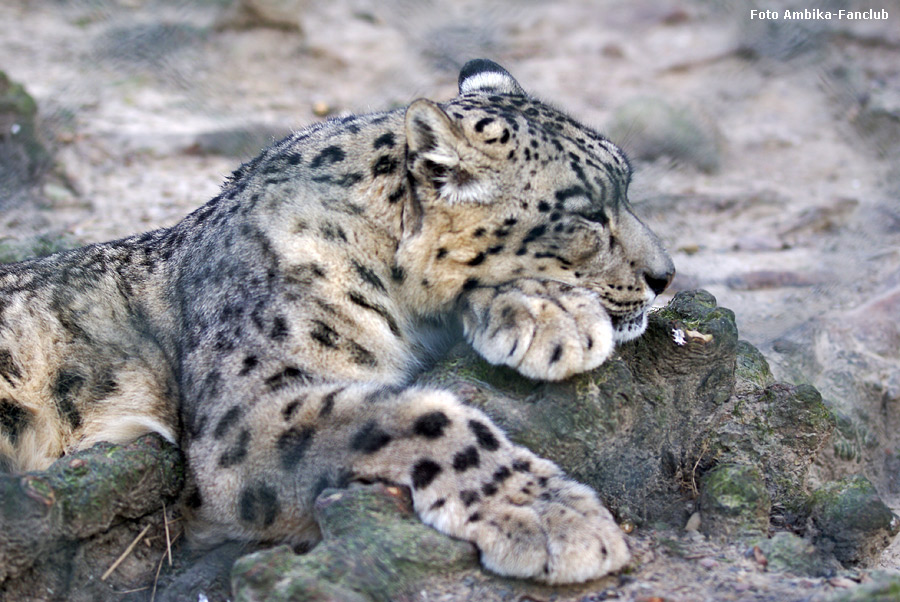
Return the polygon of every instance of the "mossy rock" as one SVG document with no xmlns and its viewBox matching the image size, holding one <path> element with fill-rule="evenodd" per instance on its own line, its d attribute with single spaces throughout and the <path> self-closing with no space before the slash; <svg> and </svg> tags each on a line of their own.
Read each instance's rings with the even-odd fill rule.
<svg viewBox="0 0 900 602">
<path fill-rule="evenodd" d="M 767 560 L 767 569 L 771 571 L 791 573 L 798 576 L 821 577 L 831 577 L 843 567 L 832 557 L 823 553 L 810 541 L 791 532 L 782 532 L 774 533 L 771 538 L 764 538 L 751 542 L 759 547 Z"/>
<path fill-rule="evenodd" d="M 37 104 L 21 84 L 11 81 L 4 72 L 0 70 L 0 206 L 22 190 L 37 182 L 46 169 L 50 166 L 51 156 L 39 138 L 37 128 Z"/>
<path fill-rule="evenodd" d="M 817 390 L 809 385 L 789 385 L 781 383 L 772 383 L 762 388 L 739 378 L 738 393 L 733 399 L 729 413 L 723 415 L 714 437 L 710 438 L 710 453 L 723 461 L 763 467 L 766 478 L 766 485 L 772 500 L 789 509 L 796 520 L 796 527 L 801 529 L 805 511 L 801 507 L 807 503 L 807 476 L 811 465 L 833 434 L 835 426 L 835 418 L 825 405 Z M 757 369 L 755 378 L 766 377 Z M 738 364 L 742 362 L 740 354 Z"/>
<path fill-rule="evenodd" d="M 667 305 L 655 314 L 669 320 L 682 320 L 688 328 L 693 328 L 699 326 L 700 321 L 707 317 L 710 313 L 719 310 L 730 311 L 717 305 L 717 300 L 712 294 L 705 290 L 682 291 L 675 295 Z M 732 322 L 735 315 L 731 312 Z"/>
<path fill-rule="evenodd" d="M 870 560 L 883 550 L 900 530 L 900 519 L 886 506 L 869 480 L 860 474 L 838 481 L 832 482 L 813 492 L 810 498 L 810 516 L 817 530 L 816 545 L 831 552 L 841 563 L 854 564 Z"/>
<path fill-rule="evenodd" d="M 315 513 L 324 539 L 311 553 L 300 556 L 285 545 L 246 556 L 235 564 L 232 574 L 232 589 L 237 600 L 296 601 L 345 600 L 349 602 L 396 599 L 411 595 L 422 581 L 433 575 L 477 567 L 477 552 L 471 544 L 444 536 L 421 522 L 413 513 L 408 492 L 402 488 L 375 485 L 354 487 L 344 490 L 326 489 L 317 499 Z"/>
<path fill-rule="evenodd" d="M 418 379 L 420 385 L 436 385 L 456 391 L 464 400 L 490 414 L 516 441 L 553 460 L 575 478 L 595 488 L 614 513 L 639 525 L 660 523 L 681 528 L 699 501 L 707 532 L 738 535 L 764 533 L 770 502 L 801 508 L 793 527 L 802 529 L 808 516 L 832 525 L 824 493 L 818 506 L 809 502 L 806 479 L 810 464 L 834 428 L 834 419 L 813 387 L 773 383 L 764 358 L 751 346 L 739 340 L 733 314 L 704 291 L 680 292 L 667 307 L 651 314 L 646 335 L 619 348 L 614 356 L 595 370 L 557 383 L 531 381 L 508 369 L 490 366 L 463 344 Z M 403 598 L 421 586 L 432 593 L 454 591 L 457 599 L 508 599 L 500 590 L 546 598 L 552 593 L 527 582 L 498 579 L 481 571 L 472 545 L 453 540 L 422 524 L 412 512 L 404 490 L 377 485 L 324 492 L 315 506 L 324 541 L 305 556 L 283 546 L 242 558 L 232 572 L 232 594 L 239 599 L 374 600 Z M 84 486 L 84 464 L 62 466 L 72 493 L 42 472 L 30 477 L 26 494 L 20 481 L 5 481 L 0 509 L 28 528 L 15 530 L 17 540 L 0 531 L 0 553 L 14 556 L 0 558 L 0 570 L 19 571 L 7 584 L 53 570 L 49 563 L 59 563 L 58 542 L 63 538 L 77 549 L 113 516 L 127 520 L 111 527 L 124 539 L 130 527 L 126 515 L 108 507 L 112 492 L 135 477 L 110 472 L 91 498 Z M 157 438 L 152 455 L 176 472 L 164 472 L 169 483 L 179 483 L 177 453 Z M 854 550 L 881 550 L 891 529 L 866 531 L 848 545 Z M 175 600 L 182 592 L 196 593 L 193 573 L 173 574 L 165 588 Z M 837 547 L 834 536 L 815 523 L 824 535 L 813 543 L 824 556 Z M 62 498 L 73 500 L 72 528 L 58 526 Z M 149 508 L 170 489 L 149 487 Z M 91 452 L 115 458 L 120 446 L 99 447 Z M 773 540 L 789 550 L 801 542 Z M 852 494 L 839 492 L 830 496 L 840 500 Z"/>
<path fill-rule="evenodd" d="M 870 580 L 863 584 L 847 591 L 840 591 L 828 599 L 828 602 L 897 602 L 900 598 L 900 572 L 892 571 L 873 571 L 868 574 Z"/>
<path fill-rule="evenodd" d="M 173 507 L 184 482 L 183 458 L 178 449 L 155 434 L 145 436 L 127 445 L 99 444 L 87 450 L 62 457 L 45 471 L 10 475 L 0 474 L 0 583 L 0 599 L 25 599 L 49 597 L 53 599 L 107 599 L 115 588 L 124 589 L 151 580 L 156 569 L 155 559 L 143 564 L 129 557 L 134 566 L 102 583 L 95 576 L 106 569 L 144 526 L 157 538 L 153 554 L 159 553 L 160 542 L 164 542 L 163 504 Z M 68 588 L 80 588 L 78 597 Z"/>
<path fill-rule="evenodd" d="M 743 465 L 726 464 L 718 466 L 706 474 L 702 479 L 700 498 L 701 528 L 706 534 L 727 536 L 750 535 L 764 533 L 768 530 L 771 501 L 762 475 L 756 467 Z"/>
<path fill-rule="evenodd" d="M 594 487 L 620 516 L 638 523 L 660 521 L 681 526 L 686 519 L 691 474 L 706 438 L 712 435 L 717 413 L 724 412 L 734 390 L 734 375 L 738 337 L 733 313 L 716 305 L 715 297 L 703 291 L 679 293 L 667 308 L 651 315 L 647 332 L 639 340 L 623 345 L 613 357 L 593 371 L 556 383 L 530 381 L 509 369 L 489 365 L 463 344 L 417 382 L 454 389 L 464 400 L 488 413 L 517 442 L 558 463 L 573 477 Z M 674 330 L 681 330 L 686 338 L 681 345 L 673 337 Z"/>
<path fill-rule="evenodd" d="M 761 352 L 746 340 L 738 340 L 737 359 L 735 372 L 737 392 L 746 393 L 762 390 L 774 383 L 774 379 L 767 361 Z"/>
<path fill-rule="evenodd" d="M 680 527 L 686 521 L 705 473 L 718 465 L 735 464 L 758 469 L 770 500 L 790 510 L 789 523 L 797 529 L 805 528 L 808 468 L 834 431 L 835 419 L 812 386 L 775 383 L 764 356 L 750 344 L 739 340 L 734 313 L 717 305 L 715 297 L 703 290 L 679 292 L 666 307 L 650 314 L 647 332 L 639 339 L 621 346 L 613 357 L 593 371 L 556 383 L 529 381 L 510 369 L 489 365 L 463 343 L 418 382 L 454 389 L 464 400 L 488 413 L 517 442 L 558 463 L 572 476 L 594 487 L 618 516 L 640 524 L 661 522 Z"/>
</svg>

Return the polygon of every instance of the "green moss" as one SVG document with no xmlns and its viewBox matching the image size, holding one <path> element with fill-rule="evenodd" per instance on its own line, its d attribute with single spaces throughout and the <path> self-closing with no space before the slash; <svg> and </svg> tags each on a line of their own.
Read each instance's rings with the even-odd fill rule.
<svg viewBox="0 0 900 602">
<path fill-rule="evenodd" d="M 737 348 L 736 365 L 735 377 L 751 384 L 763 389 L 774 381 L 768 363 L 765 358 L 759 350 L 748 342 L 743 340 L 739 340 Z"/>
<path fill-rule="evenodd" d="M 766 557 L 768 570 L 788 572 L 798 575 L 813 576 L 822 576 L 830 574 L 838 567 L 832 558 L 830 563 L 811 542 L 793 533 L 787 532 L 777 532 L 770 538 L 763 538 L 753 541 L 753 545 L 758 545 Z"/>
<path fill-rule="evenodd" d="M 452 357 L 441 363 L 440 372 L 446 375 L 458 377 L 473 382 L 485 384 L 499 391 L 508 391 L 514 394 L 526 394 L 532 392 L 540 384 L 522 376 L 512 369 L 505 366 L 494 366 L 473 353 L 466 354 Z"/>
<path fill-rule="evenodd" d="M 716 298 L 709 292 L 701 289 L 689 291 L 682 291 L 676 294 L 673 298 L 659 313 L 663 315 L 670 313 L 679 317 L 684 320 L 699 321 L 705 318 L 709 313 L 722 308 L 718 308 Z"/>
<path fill-rule="evenodd" d="M 816 388 L 807 384 L 801 384 L 796 387 L 794 397 L 795 403 L 796 417 L 816 430 L 833 429 L 835 425 L 835 418 L 823 402 L 822 396 Z"/>
<path fill-rule="evenodd" d="M 10 112 L 25 118 L 33 118 L 37 113 L 37 105 L 33 98 L 30 96 L 22 85 L 11 81 L 4 71 L 0 71 L 0 112 Z"/>
<path fill-rule="evenodd" d="M 664 323 L 667 323 L 679 328 L 693 330 L 697 330 L 702 322 L 698 319 L 686 319 L 679 314 L 666 308 L 662 308 L 651 315 L 651 319 Z"/>
<path fill-rule="evenodd" d="M 806 516 L 809 506 L 809 493 L 804 485 L 805 480 L 799 480 L 793 475 L 780 472 L 771 475 L 770 479 L 771 489 L 778 493 L 775 497 L 777 503 L 790 513 L 799 516 Z"/>
<path fill-rule="evenodd" d="M 736 464 L 725 464 L 716 467 L 704 476 L 701 482 L 700 505 L 704 531 L 715 534 L 736 535 L 766 531 L 768 527 L 768 517 L 771 503 L 764 479 L 756 467 Z"/>
<path fill-rule="evenodd" d="M 395 488 L 377 485 L 344 490 L 325 490 L 316 502 L 316 517 L 322 528 L 323 540 L 312 552 L 301 556 L 284 547 L 252 554 L 239 560 L 232 571 L 235 599 L 298 600 L 388 600 L 404 598 L 415 589 L 415 585 L 432 573 L 443 574 L 477 566 L 476 553 L 470 544 L 447 537 L 421 523 L 412 513 L 409 499 Z"/>
<path fill-rule="evenodd" d="M 872 484 L 861 474 L 830 483 L 812 493 L 809 500 L 809 514 L 817 530 L 817 543 L 831 549 L 838 560 L 844 563 L 855 563 L 871 559 L 887 545 L 900 526 L 900 521 L 883 502 Z"/>
<path fill-rule="evenodd" d="M 734 313 L 729 309 L 716 306 L 716 298 L 704 289 L 689 291 L 681 291 L 664 307 L 651 314 L 651 319 L 660 322 L 670 327 L 676 327 L 686 330 L 695 330 L 706 334 L 712 330 L 720 331 L 722 327 L 711 326 L 718 321 L 723 321 L 727 323 L 725 330 L 736 330 Z"/>
<path fill-rule="evenodd" d="M 813 515 L 817 522 L 825 524 L 839 524 L 855 530 L 869 530 L 883 528 L 889 528 L 893 515 L 879 497 L 873 485 L 865 476 L 857 475 L 839 481 L 831 482 L 811 494 L 810 499 Z"/>
<path fill-rule="evenodd" d="M 794 386 L 780 384 L 767 387 L 762 399 L 766 406 L 766 418 L 778 427 L 782 437 L 789 439 L 793 436 L 804 437 L 811 433 L 829 434 L 834 430 L 836 423 L 835 416 L 824 403 L 821 395 L 815 387 L 805 384 Z"/>
<path fill-rule="evenodd" d="M 879 570 L 869 572 L 867 582 L 849 590 L 836 592 L 829 602 L 897 602 L 900 598 L 900 572 Z"/>
<path fill-rule="evenodd" d="M 0 147 L 8 145 L 24 151 L 25 156 L 20 166 L 19 161 L 14 158 L 17 153 L 10 157 L 4 153 L 4 161 L 10 164 L 0 163 L 0 174 L 24 168 L 31 177 L 35 176 L 49 163 L 50 155 L 38 139 L 35 121 L 38 109 L 36 103 L 22 85 L 11 81 L 4 72 L 0 71 L 0 118 L 16 126 L 15 131 L 4 132 L 0 140 Z"/>
<path fill-rule="evenodd" d="M 52 485 L 47 479 L 36 476 L 27 476 L 23 482 L 24 487 L 28 491 L 30 496 L 40 498 L 49 502 L 47 503 L 52 503 L 56 496 Z"/>
</svg>

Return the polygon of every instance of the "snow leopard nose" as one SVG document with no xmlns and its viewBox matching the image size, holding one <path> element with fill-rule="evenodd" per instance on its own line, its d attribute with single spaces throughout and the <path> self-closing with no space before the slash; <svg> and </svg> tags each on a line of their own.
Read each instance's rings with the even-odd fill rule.
<svg viewBox="0 0 900 602">
<path fill-rule="evenodd" d="M 644 279 L 651 290 L 657 295 L 661 294 L 669 285 L 674 277 L 675 271 L 674 265 L 670 263 L 664 272 L 658 273 L 652 273 L 649 271 L 644 271 Z"/>
</svg>

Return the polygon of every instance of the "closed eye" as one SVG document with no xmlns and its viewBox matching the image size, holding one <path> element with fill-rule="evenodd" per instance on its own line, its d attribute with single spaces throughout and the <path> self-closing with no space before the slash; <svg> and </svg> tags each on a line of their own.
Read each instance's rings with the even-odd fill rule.
<svg viewBox="0 0 900 602">
<path fill-rule="evenodd" d="M 559 202 L 565 204 L 566 209 L 576 215 L 581 217 L 585 220 L 605 226 L 610 222 L 608 216 L 602 207 L 598 209 L 594 203 L 592 203 L 589 193 L 581 186 L 572 186 L 572 187 L 558 191 L 556 197 Z"/>
<path fill-rule="evenodd" d="M 599 224 L 605 227 L 609 222 L 608 214 L 601 208 L 593 211 L 580 211 L 575 214 L 588 221 Z"/>
</svg>

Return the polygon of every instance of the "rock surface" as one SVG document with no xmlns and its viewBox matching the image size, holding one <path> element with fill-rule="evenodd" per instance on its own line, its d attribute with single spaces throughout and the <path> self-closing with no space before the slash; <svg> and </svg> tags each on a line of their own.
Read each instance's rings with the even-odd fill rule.
<svg viewBox="0 0 900 602">
<path fill-rule="evenodd" d="M 699 506 L 703 531 L 710 534 L 732 536 L 755 534 L 764 534 L 768 532 L 771 503 L 762 474 L 755 467 L 743 465 L 722 464 L 709 471 L 702 479 Z"/>
<path fill-rule="evenodd" d="M 818 531 L 817 540 L 822 548 L 833 552 L 835 558 L 844 563 L 856 563 L 874 558 L 900 530 L 900 521 L 881 500 L 871 482 L 864 476 L 859 475 L 846 479 L 829 483 L 813 492 L 809 500 L 810 518 Z"/>
<path fill-rule="evenodd" d="M 153 578 L 159 551 L 165 545 L 167 528 L 166 505 L 172 509 L 183 484 L 183 470 L 180 452 L 157 436 L 147 436 L 131 444 L 122 446 L 102 443 L 84 452 L 61 458 L 46 471 L 19 475 L 0 475 L 0 598 L 7 600 L 39 599 L 84 600 L 110 599 L 117 595 L 115 590 L 146 586 Z M 139 533 L 145 542 L 155 541 L 155 545 L 141 546 L 105 578 L 101 578 Z"/>
<path fill-rule="evenodd" d="M 324 540 L 307 554 L 299 556 L 286 546 L 274 548 L 241 558 L 232 571 L 235 597 L 242 600 L 288 600 L 305 601 L 333 599 L 348 600 L 390 600 L 408 596 L 421 589 L 429 577 L 477 567 L 477 552 L 471 544 L 448 538 L 421 523 L 413 513 L 408 492 L 396 487 L 354 487 L 348 490 L 326 490 L 316 501 L 315 512 Z"/>
</svg>

